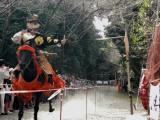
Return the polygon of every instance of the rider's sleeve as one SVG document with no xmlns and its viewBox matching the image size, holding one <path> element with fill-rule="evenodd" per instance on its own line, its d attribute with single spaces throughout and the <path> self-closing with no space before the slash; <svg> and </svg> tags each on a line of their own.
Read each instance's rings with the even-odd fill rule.
<svg viewBox="0 0 160 120">
<path fill-rule="evenodd" d="M 17 33 L 10 39 L 16 44 L 21 44 L 22 36 L 22 31 L 21 31 Z"/>
</svg>

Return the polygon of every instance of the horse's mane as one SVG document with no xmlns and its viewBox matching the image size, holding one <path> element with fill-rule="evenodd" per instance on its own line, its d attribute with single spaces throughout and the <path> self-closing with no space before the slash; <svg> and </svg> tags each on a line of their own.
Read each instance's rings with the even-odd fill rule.
<svg viewBox="0 0 160 120">
<path fill-rule="evenodd" d="M 19 47 L 17 53 L 18 58 L 20 55 L 20 51 L 30 51 L 32 54 L 34 59 L 36 59 L 36 53 L 34 48 L 28 45 L 23 45 Z"/>
</svg>

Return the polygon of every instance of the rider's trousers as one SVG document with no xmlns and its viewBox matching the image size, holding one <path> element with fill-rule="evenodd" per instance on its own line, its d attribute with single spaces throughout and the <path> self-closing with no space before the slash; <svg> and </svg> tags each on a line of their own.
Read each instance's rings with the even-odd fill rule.
<svg viewBox="0 0 160 120">
<path fill-rule="evenodd" d="M 39 56 L 39 63 L 41 67 L 46 74 L 53 74 L 54 72 L 52 67 L 48 61 L 46 57 L 43 53 L 40 53 Z"/>
<path fill-rule="evenodd" d="M 40 53 L 39 52 L 38 58 L 38 62 L 41 68 L 42 68 L 46 75 L 47 74 L 55 74 L 55 72 L 52 67 L 50 63 L 48 61 L 46 56 L 44 55 L 46 54 Z M 19 68 L 20 70 L 19 65 L 18 65 L 14 68 L 17 69 L 19 70 Z"/>
</svg>

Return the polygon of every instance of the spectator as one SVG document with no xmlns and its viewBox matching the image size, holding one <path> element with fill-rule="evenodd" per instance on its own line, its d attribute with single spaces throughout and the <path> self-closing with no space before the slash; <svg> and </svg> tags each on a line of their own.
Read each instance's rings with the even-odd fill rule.
<svg viewBox="0 0 160 120">
<path fill-rule="evenodd" d="M 10 81 L 9 81 L 11 85 L 10 87 L 9 85 L 11 91 L 12 87 L 12 80 L 16 79 L 14 72 L 14 69 L 12 68 L 9 69 Z M 13 94 L 11 94 L 11 99 L 9 108 L 10 112 L 13 112 L 14 111 L 13 106 L 15 95 Z"/>
<path fill-rule="evenodd" d="M 2 59 L 0 59 L 0 90 L 2 93 L 5 89 L 3 87 L 3 83 L 4 79 L 8 79 L 9 77 L 9 71 L 6 70 L 9 68 L 5 67 L 4 62 L 4 60 Z M 4 94 L 0 94 L 0 107 L 1 115 L 6 115 L 5 111 L 4 110 L 4 101 L 5 95 Z"/>
<path fill-rule="evenodd" d="M 4 108 L 5 114 L 9 114 L 8 113 L 10 109 L 11 97 L 12 99 L 11 94 L 7 93 L 6 95 L 5 93 L 4 104 L 5 104 Z M 8 77 L 8 79 L 4 79 L 3 86 L 5 90 L 6 91 L 10 91 L 11 87 L 11 81 Z"/>
</svg>

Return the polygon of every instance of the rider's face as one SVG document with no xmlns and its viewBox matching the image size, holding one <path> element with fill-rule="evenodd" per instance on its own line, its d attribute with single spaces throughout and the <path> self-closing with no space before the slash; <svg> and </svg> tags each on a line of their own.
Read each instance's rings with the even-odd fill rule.
<svg viewBox="0 0 160 120">
<path fill-rule="evenodd" d="M 40 26 L 38 22 L 36 21 L 31 21 L 27 22 L 27 29 L 28 29 L 34 32 L 34 31 L 37 32 Z"/>
</svg>

